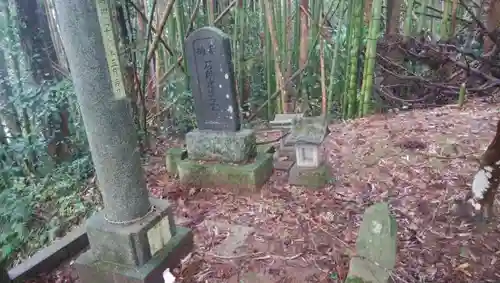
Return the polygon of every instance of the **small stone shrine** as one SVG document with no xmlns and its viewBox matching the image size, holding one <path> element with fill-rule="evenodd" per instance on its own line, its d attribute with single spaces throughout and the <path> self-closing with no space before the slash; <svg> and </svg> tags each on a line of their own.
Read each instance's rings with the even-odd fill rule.
<svg viewBox="0 0 500 283">
<path fill-rule="evenodd" d="M 280 141 L 280 145 L 274 160 L 274 169 L 288 172 L 295 162 L 295 155 L 294 140 L 288 135 L 283 137 Z M 302 112 L 297 114 L 276 114 L 274 120 L 270 122 L 271 128 L 280 130 L 282 135 L 284 135 L 289 132 L 290 132 L 295 122 L 303 117 Z"/>
<path fill-rule="evenodd" d="M 256 139 L 254 131 L 250 129 L 241 129 L 239 110 L 235 89 L 230 42 L 229 37 L 220 30 L 214 27 L 203 27 L 191 33 L 185 43 L 185 51 L 193 96 L 198 129 L 190 132 L 186 135 L 186 144 L 187 156 L 182 157 L 182 152 L 177 149 L 171 149 L 167 154 L 167 162 L 170 168 L 177 163 L 177 171 L 181 184 L 206 187 L 213 186 L 228 186 L 238 189 L 258 189 L 268 180 L 272 173 L 272 164 L 273 154 L 266 152 L 257 152 Z"/>
<path fill-rule="evenodd" d="M 325 163 L 323 141 L 328 133 L 327 126 L 323 116 L 316 117 L 305 117 L 298 120 L 294 123 L 290 136 L 288 138 L 288 142 L 294 144 L 296 162 L 289 172 L 289 183 L 292 185 L 297 185 L 315 188 L 319 188 L 327 184 L 330 176 L 328 167 Z"/>
</svg>

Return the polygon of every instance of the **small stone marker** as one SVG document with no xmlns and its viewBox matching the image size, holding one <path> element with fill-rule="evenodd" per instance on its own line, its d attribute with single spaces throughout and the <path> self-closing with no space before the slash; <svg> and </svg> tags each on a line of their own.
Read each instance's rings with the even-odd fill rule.
<svg viewBox="0 0 500 283">
<path fill-rule="evenodd" d="M 231 55 L 230 38 L 218 28 L 212 27 L 203 27 L 191 33 L 186 40 L 185 45 L 185 51 L 190 77 L 190 83 L 193 94 L 195 111 L 199 130 L 238 131 L 241 127 L 239 111 L 235 89 L 234 74 Z"/>
<path fill-rule="evenodd" d="M 327 134 L 327 126 L 322 116 L 317 117 L 309 117 L 301 119 L 294 126 L 292 132 L 292 136 L 295 137 L 295 149 L 297 161 L 297 166 L 303 168 L 315 168 L 319 167 L 323 160 L 324 156 L 321 145 Z"/>
<path fill-rule="evenodd" d="M 390 213 L 389 208 L 387 203 L 376 203 L 370 207 L 365 211 L 356 242 L 356 256 L 351 259 L 350 264 L 349 273 L 346 282 L 388 282 L 391 272 L 396 264 L 397 242 L 397 224 L 395 219 Z"/>
<path fill-rule="evenodd" d="M 327 184 L 330 176 L 329 172 L 329 168 L 325 163 L 325 154 L 323 142 L 328 133 L 326 124 L 323 116 L 305 117 L 295 122 L 292 128 L 289 138 L 295 145 L 295 151 L 296 163 L 291 169 L 289 175 L 289 184 L 296 185 L 319 188 Z"/>
</svg>

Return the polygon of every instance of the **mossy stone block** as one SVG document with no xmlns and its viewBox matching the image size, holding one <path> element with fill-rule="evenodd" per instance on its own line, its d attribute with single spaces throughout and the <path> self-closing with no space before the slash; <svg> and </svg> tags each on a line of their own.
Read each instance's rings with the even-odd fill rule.
<svg viewBox="0 0 500 283">
<path fill-rule="evenodd" d="M 296 163 L 290 170 L 289 175 L 289 184 L 293 185 L 309 187 L 310 188 L 321 188 L 327 184 L 330 178 L 330 174 L 328 166 L 325 163 L 316 168 L 299 168 Z"/>
<path fill-rule="evenodd" d="M 256 153 L 256 137 L 253 130 L 246 129 L 236 132 L 215 131 L 207 130 L 196 130 L 189 132 L 186 136 L 186 145 L 188 153 L 188 158 L 192 160 L 218 161 L 236 163 L 243 163 L 254 157 Z"/>
<path fill-rule="evenodd" d="M 167 150 L 166 157 L 166 167 L 167 173 L 171 176 L 175 176 L 178 174 L 177 165 L 179 161 L 187 158 L 187 150 L 183 148 L 171 148 Z"/>
<path fill-rule="evenodd" d="M 397 247 L 397 224 L 395 219 L 391 214 L 388 204 L 384 202 L 374 204 L 367 208 L 363 216 L 363 220 L 360 226 L 358 236 L 356 243 L 356 256 L 351 259 L 349 269 L 348 278 L 359 278 L 363 280 L 362 282 L 389 282 L 391 277 L 391 273 L 396 263 Z"/>
<path fill-rule="evenodd" d="M 260 188 L 269 178 L 272 174 L 273 170 L 273 155 L 268 153 L 258 153 L 255 159 L 246 164 L 211 163 L 205 163 L 189 159 L 183 160 L 178 163 L 178 171 L 181 184 L 186 185 L 205 187 L 209 187 L 213 186 L 220 187 L 224 187 L 229 186 L 237 190 L 244 189 L 254 191 Z"/>
</svg>

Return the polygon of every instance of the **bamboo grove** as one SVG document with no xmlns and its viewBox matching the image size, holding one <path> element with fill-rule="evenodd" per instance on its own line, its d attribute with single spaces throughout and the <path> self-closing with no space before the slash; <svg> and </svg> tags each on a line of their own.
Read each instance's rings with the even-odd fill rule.
<svg viewBox="0 0 500 283">
<path fill-rule="evenodd" d="M 206 25 L 215 25 L 232 36 L 233 62 L 235 67 L 237 90 L 240 104 L 250 121 L 256 117 L 271 119 L 275 113 L 308 112 L 316 114 L 326 114 L 331 118 L 350 119 L 367 115 L 377 110 L 377 104 L 373 97 L 376 78 L 377 42 L 392 34 L 397 34 L 405 40 L 420 35 L 428 35 L 439 40 L 451 39 L 459 28 L 465 27 L 472 21 L 458 0 L 420 0 L 355 0 L 351 1 L 265 0 L 258 1 L 244 0 L 231 1 L 199 0 L 186 1 L 166 0 L 148 0 L 144 3 L 134 4 L 137 12 L 142 4 L 146 7 L 139 22 L 147 22 L 143 29 L 148 29 L 153 35 L 144 33 L 138 40 L 146 40 L 144 44 L 148 49 L 147 56 L 141 63 L 148 65 L 143 71 L 143 82 L 149 77 L 149 83 L 142 84 L 143 92 L 147 92 L 146 85 L 156 82 L 155 104 L 160 112 L 162 97 L 170 97 L 163 111 L 175 116 L 176 92 L 189 91 L 185 67 L 182 56 L 182 43 L 187 34 L 194 29 Z M 474 12 L 480 13 L 480 4 L 470 1 L 470 6 L 475 7 Z M 413 72 L 419 67 L 406 63 Z M 146 20 L 153 19 L 151 24 Z"/>
</svg>

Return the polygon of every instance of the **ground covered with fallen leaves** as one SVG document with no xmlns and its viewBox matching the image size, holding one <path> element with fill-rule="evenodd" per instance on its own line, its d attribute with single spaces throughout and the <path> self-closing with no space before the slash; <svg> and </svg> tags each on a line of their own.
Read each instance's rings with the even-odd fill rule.
<svg viewBox="0 0 500 283">
<path fill-rule="evenodd" d="M 342 282 L 348 271 L 349 256 L 354 254 L 353 249 L 363 211 L 373 202 L 388 201 L 398 223 L 398 262 L 392 276 L 394 282 L 500 282 L 500 219 L 485 226 L 474 225 L 469 218 L 462 214 L 456 203 L 465 196 L 478 165 L 474 158 L 480 156 L 494 136 L 496 123 L 500 117 L 497 106 L 479 102 L 471 103 L 462 111 L 453 106 L 383 115 L 378 115 L 330 126 L 331 132 L 325 143 L 332 170 L 332 183 L 322 190 L 312 190 L 287 185 L 285 174 L 277 172 L 258 194 L 237 195 L 226 189 L 208 188 L 184 188 L 165 174 L 164 151 L 174 143 L 160 139 L 146 168 L 149 188 L 153 195 L 171 200 L 174 206 L 178 224 L 192 228 L 195 234 L 195 249 L 175 272 L 180 282 L 261 282 Z M 252 227 L 245 240 L 235 245 L 231 255 L 220 255 L 219 244 L 236 232 L 231 226 Z M 75 282 L 67 268 L 62 268 L 43 282 Z M 500 206 L 497 201 L 496 214 L 500 213 Z M 225 222 L 228 226 L 213 224 Z"/>
</svg>

